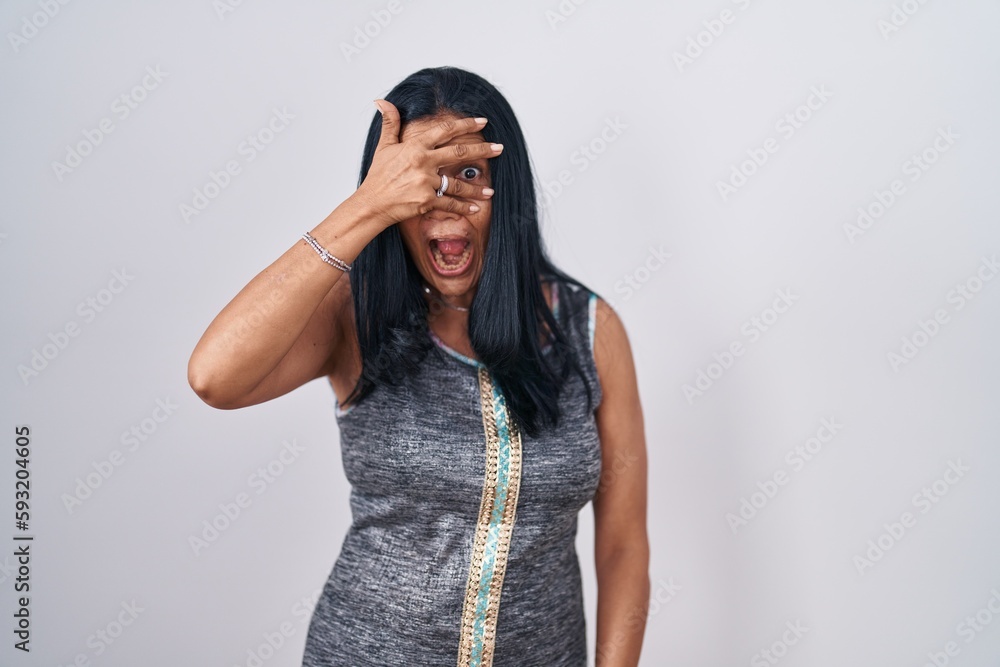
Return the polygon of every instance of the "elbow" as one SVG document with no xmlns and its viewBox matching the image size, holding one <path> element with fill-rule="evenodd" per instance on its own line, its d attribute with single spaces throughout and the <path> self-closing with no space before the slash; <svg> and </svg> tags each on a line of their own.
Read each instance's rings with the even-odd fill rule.
<svg viewBox="0 0 1000 667">
<path fill-rule="evenodd" d="M 604 549 L 597 548 L 595 555 L 595 564 L 598 571 L 604 571 L 615 570 L 625 565 L 637 571 L 644 571 L 648 577 L 651 555 L 648 540 L 643 536 L 636 536 L 634 539 L 622 542 L 612 547 Z"/>
<path fill-rule="evenodd" d="M 230 410 L 239 407 L 221 388 L 220 383 L 217 379 L 217 374 L 197 361 L 196 356 L 192 356 L 188 365 L 187 376 L 189 385 L 197 396 L 206 404 L 214 408 L 222 410 Z"/>
</svg>

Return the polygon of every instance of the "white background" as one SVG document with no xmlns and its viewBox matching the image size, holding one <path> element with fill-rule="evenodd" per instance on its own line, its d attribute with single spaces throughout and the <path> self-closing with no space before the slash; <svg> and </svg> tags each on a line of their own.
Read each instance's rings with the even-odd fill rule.
<svg viewBox="0 0 1000 667">
<path fill-rule="evenodd" d="M 6 1 L 0 18 L 3 140 L 1 187 L 3 457 L 0 466 L 2 665 L 69 665 L 79 657 L 106 666 L 243 665 L 284 622 L 294 630 L 265 666 L 298 666 L 313 602 L 333 563 L 350 519 L 330 387 L 319 381 L 265 405 L 226 413 L 203 405 L 186 384 L 186 360 L 209 322 L 237 291 L 354 191 L 373 100 L 420 67 L 455 64 L 497 84 L 519 116 L 539 180 L 569 180 L 545 211 L 543 234 L 557 263 L 610 301 L 627 325 L 636 361 L 646 422 L 653 594 L 641 665 L 725 666 L 773 664 L 759 653 L 768 648 L 786 665 L 924 665 L 929 653 L 960 667 L 1000 665 L 1000 586 L 998 407 L 1000 285 L 982 259 L 998 258 L 998 4 L 987 0 L 940 2 L 611 2 L 401 3 L 394 15 L 385 2 L 246 2 L 228 12 L 208 0 L 165 3 L 70 2 L 47 19 L 39 2 Z M 32 652 L 13 651 L 14 425 L 32 428 Z M 596 591 L 590 507 L 581 512 L 579 541 L 593 660 Z M 197 555 L 188 541 L 243 491 L 253 503 Z M 179 211 L 232 159 L 241 172 L 188 222 Z M 249 478 L 293 439 L 304 450 L 259 496 Z M 251 162 L 240 143 L 266 126 L 276 107 L 295 116 Z M 771 137 L 778 148 L 727 197 L 718 187 Z M 67 174 L 55 168 L 106 117 L 114 129 Z M 867 229 L 845 231 L 897 178 L 904 189 Z M 118 449 L 122 458 L 89 497 L 68 507 L 66 499 Z M 142 84 L 148 66 L 165 74 L 124 119 L 113 102 Z M 124 603 L 142 609 L 110 646 L 95 639 L 99 629 L 114 632 Z M 801 466 L 785 456 L 819 434 L 828 440 Z M 149 436 L 130 450 L 120 437 L 145 421 Z M 731 524 L 744 499 L 758 505 L 745 524 Z M 159 400 L 178 406 L 162 424 L 151 421 Z M 784 313 L 769 312 L 779 289 L 794 297 Z M 700 395 L 684 394 L 701 372 L 712 376 Z M 78 307 L 89 298 L 104 298 L 101 313 Z M 955 461 L 967 471 L 936 486 Z M 653 263 L 650 247 L 671 253 L 665 264 Z M 777 473 L 786 483 L 754 496 Z M 792 136 L 778 122 L 799 113 Z M 906 164 L 927 151 L 926 171 Z M 735 340 L 744 344 L 740 357 L 723 354 Z M 907 511 L 914 521 L 888 533 Z M 824 418 L 842 425 L 831 439 Z M 751 337 L 754 316 L 768 322 Z M 132 276 L 122 290 L 115 270 Z M 928 325 L 940 308 L 946 323 Z M 785 623 L 806 628 L 797 639 Z"/>
</svg>

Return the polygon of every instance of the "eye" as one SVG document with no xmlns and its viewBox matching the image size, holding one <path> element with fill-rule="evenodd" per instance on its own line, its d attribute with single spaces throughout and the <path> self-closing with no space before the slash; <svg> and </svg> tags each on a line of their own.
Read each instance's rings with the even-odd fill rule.
<svg viewBox="0 0 1000 667">
<path fill-rule="evenodd" d="M 478 177 L 482 174 L 482 170 L 477 167 L 471 166 L 467 166 L 462 169 L 460 173 L 461 177 L 471 180 L 473 180 Z"/>
</svg>

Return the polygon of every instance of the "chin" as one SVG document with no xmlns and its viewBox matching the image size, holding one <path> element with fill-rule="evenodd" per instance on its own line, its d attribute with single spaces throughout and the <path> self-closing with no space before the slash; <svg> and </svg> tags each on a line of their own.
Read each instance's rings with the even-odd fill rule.
<svg viewBox="0 0 1000 667">
<path fill-rule="evenodd" d="M 427 284 L 442 294 L 447 295 L 459 295 L 468 291 L 478 283 L 478 267 L 470 267 L 470 270 L 463 274 L 458 276 L 443 276 L 435 272 L 432 267 L 429 267 L 423 274 L 423 278 Z"/>
</svg>

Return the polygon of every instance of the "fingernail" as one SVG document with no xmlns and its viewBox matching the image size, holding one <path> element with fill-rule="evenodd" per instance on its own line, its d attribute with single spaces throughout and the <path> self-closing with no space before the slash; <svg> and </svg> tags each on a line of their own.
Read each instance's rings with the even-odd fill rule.
<svg viewBox="0 0 1000 667">
<path fill-rule="evenodd" d="M 500 152 L 503 148 L 503 144 L 496 143 L 492 144 L 491 143 L 491 148 L 496 152 Z"/>
<path fill-rule="evenodd" d="M 482 192 L 483 192 L 483 194 L 488 196 L 494 194 L 494 190 L 491 188 L 484 188 Z"/>
<path fill-rule="evenodd" d="M 379 104 L 378 100 L 374 100 L 373 102 L 376 108 L 379 112 L 380 113 L 382 113 L 382 110 Z"/>
<path fill-rule="evenodd" d="M 475 212 L 479 211 L 480 209 L 481 208 L 477 205 L 474 204 L 470 205 L 470 211 Z"/>
<path fill-rule="evenodd" d="M 478 124 L 483 125 L 487 124 L 487 119 L 484 117 L 479 117 L 475 118 L 475 120 Z"/>
</svg>

